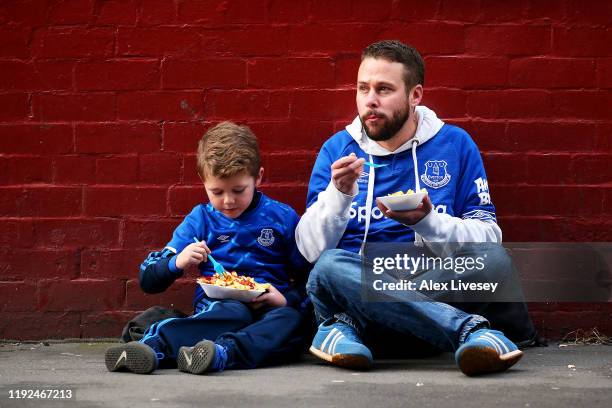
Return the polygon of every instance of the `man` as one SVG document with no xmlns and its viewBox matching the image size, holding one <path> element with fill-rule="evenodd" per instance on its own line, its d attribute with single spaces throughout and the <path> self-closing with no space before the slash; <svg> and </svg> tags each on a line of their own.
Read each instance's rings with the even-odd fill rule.
<svg viewBox="0 0 612 408">
<path fill-rule="evenodd" d="M 500 331 L 491 328 L 501 328 L 516 341 L 528 345 L 536 336 L 523 302 L 506 303 L 476 302 L 456 304 L 459 308 L 431 299 L 416 291 L 390 294 L 391 302 L 370 302 L 362 296 L 362 264 L 371 266 L 371 259 L 361 259 L 368 242 L 414 243 L 439 255 L 447 254 L 449 248 L 439 243 L 483 243 L 476 253 L 487 259 L 485 273 L 503 282 L 512 274 L 512 263 L 500 244 L 502 235 L 497 223 L 479 150 L 467 133 L 460 128 L 445 124 L 430 109 L 419 105 L 423 96 L 424 63 L 416 49 L 396 41 L 380 41 L 364 49 L 358 73 L 356 99 L 358 116 L 346 129 L 335 134 L 323 145 L 312 172 L 307 199 L 307 210 L 296 228 L 297 247 L 310 262 L 316 263 L 306 286 L 320 324 L 310 350 L 315 355 L 333 364 L 350 368 L 369 368 L 373 361 L 370 347 L 381 345 L 388 350 L 394 346 L 407 347 L 406 338 L 415 337 L 442 350 L 453 350 L 460 369 L 468 376 L 506 370 L 521 358 L 522 353 L 515 344 Z M 420 191 L 424 186 L 428 193 L 416 209 L 407 211 L 391 211 L 374 198 L 409 189 Z M 421 268 L 417 275 L 438 277 L 440 270 Z M 372 333 L 385 333 L 375 341 L 369 341 Z M 458 248 L 452 256 L 471 251 Z"/>
</svg>

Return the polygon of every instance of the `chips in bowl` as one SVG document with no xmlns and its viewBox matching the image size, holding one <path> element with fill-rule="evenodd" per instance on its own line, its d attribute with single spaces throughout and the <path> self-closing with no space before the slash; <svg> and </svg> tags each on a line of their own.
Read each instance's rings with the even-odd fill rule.
<svg viewBox="0 0 612 408">
<path fill-rule="evenodd" d="M 413 210 L 417 208 L 427 194 L 427 190 L 423 188 L 419 192 L 415 192 L 410 188 L 405 194 L 401 191 L 382 197 L 377 197 L 378 200 L 389 209 L 393 211 L 404 211 Z"/>
<path fill-rule="evenodd" d="M 208 297 L 218 299 L 233 299 L 245 302 L 249 302 L 266 291 L 271 285 L 267 283 L 263 284 L 257 282 L 251 277 L 243 276 L 239 275 L 235 272 L 227 272 L 221 275 L 215 273 L 212 277 L 201 277 L 196 279 Z"/>
</svg>

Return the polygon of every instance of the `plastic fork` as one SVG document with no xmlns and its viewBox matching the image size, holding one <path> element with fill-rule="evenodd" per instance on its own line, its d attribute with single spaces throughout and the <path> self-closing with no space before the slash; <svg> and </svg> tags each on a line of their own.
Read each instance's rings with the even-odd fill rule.
<svg viewBox="0 0 612 408">
<path fill-rule="evenodd" d="M 364 162 L 364 165 L 374 168 L 378 168 L 388 166 L 388 164 L 378 164 L 371 162 L 366 162 L 368 161 Z"/>
<path fill-rule="evenodd" d="M 208 254 L 208 258 L 212 264 L 214 269 L 216 273 L 220 275 L 224 275 L 226 271 L 224 267 L 211 256 L 213 255 Z M 196 243 L 197 243 L 201 242 L 195 237 L 193 238 Z"/>
</svg>

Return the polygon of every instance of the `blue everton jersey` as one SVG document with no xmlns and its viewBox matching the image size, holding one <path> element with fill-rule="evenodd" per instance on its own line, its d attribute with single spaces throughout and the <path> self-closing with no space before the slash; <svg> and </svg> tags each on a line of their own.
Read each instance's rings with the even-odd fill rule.
<svg viewBox="0 0 612 408">
<path fill-rule="evenodd" d="M 496 221 L 495 208 L 491 202 L 486 175 L 478 148 L 468 134 L 462 129 L 445 123 L 434 137 L 416 148 L 420 187 L 427 190 L 436 211 L 460 218 L 473 218 L 488 221 Z M 343 130 L 334 135 L 323 145 L 316 162 L 310 182 L 306 206 L 312 205 L 321 191 L 325 190 L 331 179 L 330 167 L 333 162 L 352 153 L 368 161 L 369 157 L 347 131 Z M 409 189 L 415 190 L 416 186 L 412 151 L 408 149 L 400 153 L 372 157 L 375 163 L 388 165 L 375 170 L 374 198 L 401 191 L 405 193 Z M 350 210 L 348 225 L 337 247 L 358 253 L 362 242 L 365 228 L 367 188 L 370 168 L 365 166 L 363 172 L 357 181 L 359 192 L 353 199 Z M 371 211 L 371 222 L 368 234 L 368 242 L 411 242 L 415 240 L 414 230 L 384 216 L 378 208 L 374 199 Z"/>
<path fill-rule="evenodd" d="M 284 292 L 289 288 L 289 283 L 293 273 L 302 273 L 306 267 L 306 262 L 297 249 L 294 236 L 299 217 L 291 207 L 272 199 L 257 191 L 258 203 L 235 219 L 230 218 L 215 209 L 210 203 L 197 205 L 176 229 L 171 240 L 165 247 L 173 252 L 179 253 L 188 245 L 194 242 L 194 238 L 206 241 L 215 259 L 229 271 L 235 271 L 239 274 L 249 276 L 262 283 L 267 282 L 275 286 L 279 291 Z M 199 265 L 200 273 L 205 276 L 212 276 L 214 272 L 211 262 L 204 262 Z M 196 293 L 196 298 L 200 297 L 201 293 Z M 198 285 L 198 291 L 202 290 Z"/>
</svg>

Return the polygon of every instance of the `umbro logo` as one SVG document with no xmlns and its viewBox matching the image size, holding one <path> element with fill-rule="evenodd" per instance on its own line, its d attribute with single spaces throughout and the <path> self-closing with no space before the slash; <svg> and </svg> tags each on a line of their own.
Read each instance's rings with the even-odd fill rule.
<svg viewBox="0 0 612 408">
<path fill-rule="evenodd" d="M 220 235 L 220 236 L 216 239 L 222 243 L 226 243 L 230 241 L 229 240 L 230 236 L 226 235 Z"/>
</svg>

